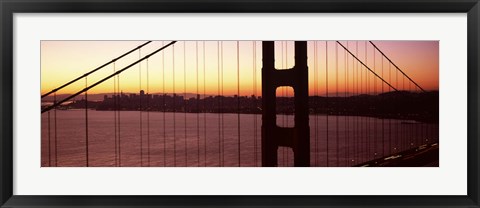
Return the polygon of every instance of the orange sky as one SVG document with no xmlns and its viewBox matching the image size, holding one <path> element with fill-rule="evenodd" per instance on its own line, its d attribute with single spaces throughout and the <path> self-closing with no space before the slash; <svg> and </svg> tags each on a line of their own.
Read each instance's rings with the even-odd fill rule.
<svg viewBox="0 0 480 208">
<path fill-rule="evenodd" d="M 218 94 L 219 74 L 218 44 L 223 44 L 223 75 L 223 85 L 224 95 L 232 95 L 237 93 L 237 41 L 179 41 L 173 46 L 149 58 L 148 63 L 144 62 L 125 71 L 120 77 L 120 89 L 124 92 L 137 92 L 142 89 L 151 93 L 171 92 L 182 93 L 197 93 Z M 147 41 L 41 41 L 41 95 L 103 64 Z M 438 90 L 439 76 L 439 41 L 373 41 L 396 65 L 426 90 Z M 328 41 L 328 93 L 377 93 L 382 92 L 382 82 L 355 61 L 333 41 Z M 240 95 L 261 95 L 261 41 L 239 41 Z M 397 89 L 419 90 L 398 73 L 381 54 L 375 51 L 371 44 L 365 41 L 339 41 L 345 46 L 368 66 Z M 326 91 L 326 41 L 308 41 L 309 90 L 311 95 L 324 95 Z M 293 66 L 293 59 L 294 41 L 275 41 L 276 68 L 288 68 Z M 115 63 L 115 69 L 119 70 L 171 41 L 154 41 L 139 51 L 135 52 Z M 87 81 L 90 85 L 114 72 L 114 65 L 112 64 L 89 76 Z M 111 79 L 90 90 L 89 93 L 112 93 L 115 80 Z M 74 93 L 85 87 L 85 79 L 58 92 L 58 94 Z M 254 92 L 254 73 L 256 74 L 257 92 Z M 256 65 L 253 57 L 254 49 L 256 53 Z M 285 94 L 281 89 L 276 92 L 280 95 Z M 317 52 L 316 57 L 314 53 L 316 44 Z M 389 90 L 386 84 L 383 91 Z M 365 58 L 365 48 L 368 54 Z"/>
</svg>

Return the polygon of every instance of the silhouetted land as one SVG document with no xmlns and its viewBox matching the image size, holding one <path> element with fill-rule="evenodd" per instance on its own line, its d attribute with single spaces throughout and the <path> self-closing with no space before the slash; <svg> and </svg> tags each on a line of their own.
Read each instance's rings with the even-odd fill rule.
<svg viewBox="0 0 480 208">
<path fill-rule="evenodd" d="M 420 93 L 403 91 L 397 91 L 395 92 L 389 92 L 376 95 L 362 95 L 343 97 L 335 97 L 313 96 L 309 97 L 310 114 L 348 115 L 349 116 L 369 116 L 382 118 L 407 119 L 432 123 L 438 123 L 439 117 L 439 96 L 438 91 Z M 103 101 L 88 101 L 88 106 L 90 109 L 103 110 L 132 110 L 174 112 L 203 113 L 226 113 L 261 114 L 262 98 L 254 96 L 210 96 L 203 98 L 199 95 L 185 99 L 180 95 L 158 95 L 144 94 L 142 90 L 139 94 L 123 94 L 110 96 L 105 95 Z M 277 110 L 278 114 L 293 114 L 294 110 L 294 101 L 292 97 L 277 97 Z M 85 100 L 81 99 L 59 107 L 58 109 L 77 109 L 85 107 Z"/>
</svg>

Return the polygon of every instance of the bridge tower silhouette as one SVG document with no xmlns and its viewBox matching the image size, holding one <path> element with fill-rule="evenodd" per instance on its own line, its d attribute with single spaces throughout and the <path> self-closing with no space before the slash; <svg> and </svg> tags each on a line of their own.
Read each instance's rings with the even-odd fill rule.
<svg viewBox="0 0 480 208">
<path fill-rule="evenodd" d="M 267 167 L 272 167 L 277 166 L 278 155 L 277 151 L 279 147 L 285 147 L 292 148 L 294 159 L 294 166 L 301 167 L 305 167 L 310 166 L 310 136 L 308 110 L 308 77 L 307 54 L 307 41 L 295 41 L 295 47 L 294 52 L 295 60 L 295 64 L 292 68 L 279 70 L 275 68 L 274 51 L 274 41 L 262 41 L 262 56 L 263 60 L 262 73 L 262 106 L 263 110 L 262 117 L 262 166 Z M 276 123 L 276 88 L 285 86 L 293 87 L 294 95 L 294 127 L 279 127 Z"/>
</svg>

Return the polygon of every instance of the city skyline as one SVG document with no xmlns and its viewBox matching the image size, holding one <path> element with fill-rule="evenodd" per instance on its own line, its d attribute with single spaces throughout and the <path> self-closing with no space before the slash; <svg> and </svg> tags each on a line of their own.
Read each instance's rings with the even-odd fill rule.
<svg viewBox="0 0 480 208">
<path fill-rule="evenodd" d="M 102 94 L 102 99 L 88 99 L 88 108 L 100 111 L 132 111 L 202 113 L 227 113 L 258 114 L 262 114 L 262 97 L 253 95 L 249 96 L 229 96 L 209 95 L 205 96 L 198 94 L 185 97 L 181 94 L 170 95 L 166 94 L 147 94 L 142 90 L 138 93 Z M 357 95 L 345 97 L 335 97 L 313 96 L 309 96 L 309 110 L 310 114 L 363 115 L 367 116 L 418 120 L 424 122 L 438 122 L 438 92 L 413 92 L 402 91 L 398 92 L 388 92 L 376 95 L 367 96 Z M 294 97 L 277 97 L 277 114 L 294 114 Z M 85 109 L 85 99 L 82 97 L 56 108 L 62 110 L 81 109 Z M 383 107 L 386 105 L 394 108 L 389 108 Z M 416 105 L 423 107 L 417 108 L 413 107 Z M 401 112 L 406 115 L 397 114 Z M 419 99 L 423 102 L 418 103 Z"/>
</svg>

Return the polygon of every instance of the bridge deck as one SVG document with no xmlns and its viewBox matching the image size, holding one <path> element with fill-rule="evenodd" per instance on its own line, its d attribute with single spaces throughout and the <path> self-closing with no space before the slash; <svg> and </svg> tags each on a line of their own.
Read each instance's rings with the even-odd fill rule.
<svg viewBox="0 0 480 208">
<path fill-rule="evenodd" d="M 439 147 L 438 143 L 433 143 L 429 144 L 422 145 L 418 147 L 404 151 L 382 158 L 369 161 L 355 166 L 358 167 L 439 167 Z"/>
</svg>

